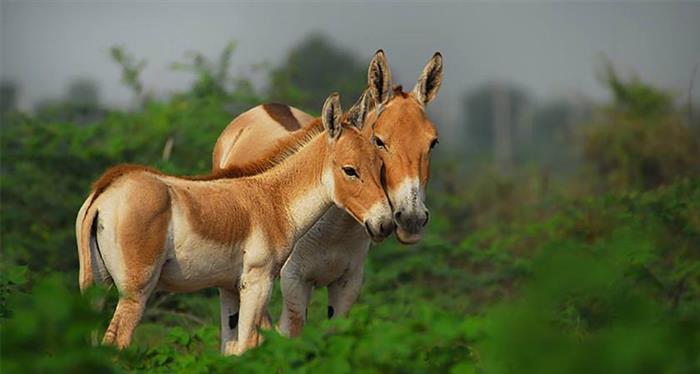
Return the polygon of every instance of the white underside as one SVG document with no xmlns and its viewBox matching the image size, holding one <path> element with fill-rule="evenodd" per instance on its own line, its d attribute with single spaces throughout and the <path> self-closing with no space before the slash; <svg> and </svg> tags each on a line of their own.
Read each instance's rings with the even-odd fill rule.
<svg viewBox="0 0 700 374">
<path fill-rule="evenodd" d="M 284 265 L 285 269 L 297 274 L 304 280 L 311 283 L 316 287 L 323 287 L 338 279 L 347 271 L 363 265 L 366 256 L 370 241 L 365 229 L 344 211 L 335 207 L 331 207 L 304 236 L 297 241 L 289 258 Z"/>
</svg>

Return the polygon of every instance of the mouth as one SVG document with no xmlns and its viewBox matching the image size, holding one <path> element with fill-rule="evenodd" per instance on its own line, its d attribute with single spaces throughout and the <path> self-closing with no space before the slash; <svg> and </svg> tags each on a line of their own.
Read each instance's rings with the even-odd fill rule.
<svg viewBox="0 0 700 374">
<path fill-rule="evenodd" d="M 397 240 L 401 243 L 407 245 L 414 244 L 421 240 L 423 235 L 422 231 L 416 233 L 412 233 L 407 231 L 403 229 L 399 226 L 397 226 L 395 231 Z"/>
<path fill-rule="evenodd" d="M 372 230 L 368 222 L 365 222 L 364 226 L 366 231 L 370 238 L 373 243 L 376 244 L 381 242 L 388 237 L 391 233 L 391 231 L 387 234 L 380 233 L 382 232 L 377 233 Z"/>
</svg>

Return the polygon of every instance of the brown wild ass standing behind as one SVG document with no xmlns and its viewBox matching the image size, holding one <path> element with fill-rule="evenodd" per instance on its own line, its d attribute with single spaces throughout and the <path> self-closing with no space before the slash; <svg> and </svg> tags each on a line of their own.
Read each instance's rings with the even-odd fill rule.
<svg viewBox="0 0 700 374">
<path fill-rule="evenodd" d="M 374 55 L 368 70 L 368 91 L 375 100 L 375 106 L 368 116 L 367 124 L 362 130 L 368 137 L 372 137 L 386 168 L 384 184 L 393 207 L 397 238 L 404 243 L 414 243 L 421 239 L 423 229 L 428 220 L 428 211 L 424 204 L 426 186 L 429 176 L 430 151 L 437 143 L 437 132 L 425 112 L 425 105 L 435 97 L 441 84 L 443 75 L 442 55 L 435 53 L 424 69 L 411 93 L 404 93 L 400 87 L 392 89 L 391 75 L 384 53 L 380 50 Z M 283 310 L 279 323 L 280 330 L 287 335 L 296 336 L 303 325 L 311 291 L 315 287 L 328 287 L 328 316 L 345 315 L 358 296 L 362 281 L 364 263 L 370 242 L 362 227 L 342 210 L 331 208 L 308 233 L 297 242 L 292 254 L 281 270 L 281 282 L 284 301 Z M 282 104 L 266 104 L 254 108 L 235 118 L 218 138 L 213 154 L 213 170 L 215 171 L 257 160 L 265 160 L 275 142 L 318 125 L 317 119 L 299 110 Z M 222 336 L 235 332 L 235 323 L 227 323 L 229 316 L 234 322 L 238 307 L 238 299 L 221 290 Z"/>
<path fill-rule="evenodd" d="M 223 346 L 227 354 L 240 354 L 261 341 L 257 328 L 265 325 L 273 281 L 292 250 L 294 243 L 335 203 L 367 229 L 369 235 L 379 240 L 389 235 L 393 227 L 390 206 L 380 181 L 382 162 L 375 147 L 360 131 L 367 110 L 366 101 L 343 119 L 338 96 L 333 94 L 324 105 L 319 125 L 277 146 L 275 160 L 232 169 L 212 176 L 186 179 L 167 175 L 142 166 L 123 166 L 108 170 L 97 183 L 78 214 L 76 225 L 80 263 L 80 288 L 85 289 L 97 278 L 101 281 L 113 281 L 121 296 L 102 343 L 124 347 L 128 345 L 150 294 L 156 287 L 175 292 L 188 292 L 210 287 L 217 287 L 241 300 L 238 336 L 227 335 Z M 270 169 L 256 175 L 237 178 L 231 177 L 253 173 L 266 168 Z"/>
</svg>

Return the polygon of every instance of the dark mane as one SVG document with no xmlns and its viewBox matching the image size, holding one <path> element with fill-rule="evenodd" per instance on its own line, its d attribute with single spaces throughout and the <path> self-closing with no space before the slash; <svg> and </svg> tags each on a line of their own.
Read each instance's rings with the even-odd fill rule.
<svg viewBox="0 0 700 374">
<path fill-rule="evenodd" d="M 403 92 L 403 90 L 402 85 L 396 85 L 398 86 L 394 86 L 393 91 L 394 95 L 399 96 L 404 98 L 408 97 L 408 93 Z"/>
</svg>

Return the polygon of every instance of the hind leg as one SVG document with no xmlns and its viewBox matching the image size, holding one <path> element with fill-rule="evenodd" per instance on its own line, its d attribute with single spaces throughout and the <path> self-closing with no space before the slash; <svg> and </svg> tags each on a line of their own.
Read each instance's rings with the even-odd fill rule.
<svg viewBox="0 0 700 374">
<path fill-rule="evenodd" d="M 133 333 L 143 314 L 146 303 L 157 283 L 168 251 L 173 249 L 171 219 L 171 202 L 169 186 L 143 173 L 134 173 L 131 177 L 132 181 L 121 188 L 114 187 L 103 194 L 99 202 L 100 216 L 96 231 L 97 247 L 107 269 L 119 291 L 120 297 L 113 317 L 103 339 L 103 344 L 111 344 L 123 348 L 129 345 Z"/>
<path fill-rule="evenodd" d="M 239 293 L 237 289 L 229 289 L 219 288 L 220 298 L 220 320 L 221 328 L 220 332 L 221 340 L 221 352 L 224 353 L 232 350 L 236 340 L 238 332 L 239 308 L 240 304 Z"/>
<path fill-rule="evenodd" d="M 120 296 L 113 317 L 105 333 L 102 343 L 105 345 L 113 345 L 121 349 L 125 348 L 130 344 L 133 333 L 143 314 L 148 299 L 154 290 L 158 280 L 163 263 L 159 263 L 158 265 L 138 274 L 127 272 L 134 286 L 126 285 L 119 286 Z"/>
<path fill-rule="evenodd" d="M 141 318 L 144 310 L 147 299 L 146 294 L 138 297 L 120 297 L 113 317 L 105 333 L 102 343 L 105 345 L 113 345 L 121 349 L 125 348 L 130 344 L 133 333 Z"/>
</svg>

